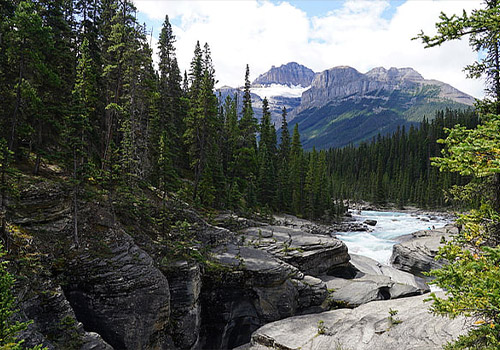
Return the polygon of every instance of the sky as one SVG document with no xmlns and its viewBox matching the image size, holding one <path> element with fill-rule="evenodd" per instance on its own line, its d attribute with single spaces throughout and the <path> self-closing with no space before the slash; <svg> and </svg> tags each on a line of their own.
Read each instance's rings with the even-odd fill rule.
<svg viewBox="0 0 500 350">
<path fill-rule="evenodd" d="M 420 40 L 410 40 L 423 30 L 428 35 L 433 34 L 441 11 L 449 15 L 462 13 L 482 6 L 481 0 L 369 0 L 283 0 L 133 0 L 138 9 L 138 20 L 146 24 L 152 32 L 152 42 L 155 47 L 164 18 L 168 15 L 173 28 L 177 58 L 182 71 L 188 70 L 197 40 L 203 45 L 206 41 L 211 49 L 218 86 L 228 85 L 234 87 L 243 86 L 246 63 L 250 68 L 250 81 L 273 67 L 292 62 L 300 63 L 318 72 L 337 66 L 350 66 L 363 73 L 375 67 L 412 67 L 426 78 L 443 81 L 477 98 L 483 97 L 483 81 L 467 79 L 462 68 L 478 59 L 478 54 L 472 51 L 466 39 L 446 43 L 438 47 L 425 49 Z"/>
</svg>

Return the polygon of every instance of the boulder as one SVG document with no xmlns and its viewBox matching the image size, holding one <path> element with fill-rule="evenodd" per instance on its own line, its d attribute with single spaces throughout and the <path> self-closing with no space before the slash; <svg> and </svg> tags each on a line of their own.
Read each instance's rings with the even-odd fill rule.
<svg viewBox="0 0 500 350">
<path fill-rule="evenodd" d="M 363 223 L 367 225 L 374 226 L 376 226 L 377 222 L 377 220 L 368 219 L 363 222 Z"/>
<path fill-rule="evenodd" d="M 400 238 L 401 243 L 395 244 L 390 261 L 393 266 L 398 269 L 404 271 L 423 277 L 423 272 L 427 272 L 442 267 L 445 262 L 441 260 L 440 261 L 434 260 L 437 254 L 444 241 L 450 240 L 452 235 L 457 233 L 457 228 L 453 225 L 446 225 L 445 227 L 431 230 L 422 230 Z"/>
<path fill-rule="evenodd" d="M 426 350 L 441 349 L 447 342 L 451 341 L 467 331 L 466 320 L 460 317 L 452 320 L 438 316 L 434 316 L 429 313 L 429 304 L 424 302 L 427 296 L 417 296 L 409 298 L 372 302 L 353 309 L 340 309 L 316 314 L 292 317 L 265 325 L 253 333 L 251 343 L 239 349 L 259 350 L 266 349 L 301 349 L 318 350 L 339 349 L 374 350 L 396 350 L 405 349 Z M 439 292 L 437 296 L 444 297 Z M 390 315 L 391 310 L 394 315 Z"/>
<path fill-rule="evenodd" d="M 323 276 L 322 278 L 330 292 L 330 300 L 335 304 L 350 307 L 355 307 L 372 301 L 392 299 L 417 295 L 429 292 L 429 288 L 423 279 L 414 276 L 410 274 L 396 269 L 389 266 L 383 265 L 372 259 L 359 255 L 351 254 L 351 262 L 354 274 L 354 278 L 345 278 L 329 276 Z"/>
<path fill-rule="evenodd" d="M 349 258 L 346 245 L 341 241 L 328 235 L 324 235 L 311 233 L 299 227 L 291 227 L 271 225 L 254 228 L 249 228 L 241 231 L 241 239 L 243 243 L 268 252 L 277 258 L 297 268 L 305 274 L 316 276 L 328 273 L 332 269 L 347 265 Z"/>
</svg>

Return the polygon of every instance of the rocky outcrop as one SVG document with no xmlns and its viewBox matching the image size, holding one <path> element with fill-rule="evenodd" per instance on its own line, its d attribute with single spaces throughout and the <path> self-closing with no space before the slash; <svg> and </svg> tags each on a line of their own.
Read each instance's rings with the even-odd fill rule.
<svg viewBox="0 0 500 350">
<path fill-rule="evenodd" d="M 376 300 L 385 300 L 418 295 L 431 291 L 423 279 L 414 276 L 410 274 L 396 269 L 389 266 L 383 265 L 372 259 L 358 255 L 350 254 L 354 278 L 346 278 L 330 276 L 323 276 L 322 278 L 330 292 L 329 300 L 335 304 L 345 307 L 355 307 Z"/>
<path fill-rule="evenodd" d="M 167 348 L 168 341 L 166 337 L 170 312 L 170 299 L 169 286 L 166 278 L 153 264 L 151 257 L 134 244 L 133 240 L 126 234 L 112 229 L 106 232 L 101 232 L 103 238 L 98 242 L 101 246 L 80 254 L 71 262 L 68 268 L 71 272 L 67 277 L 69 282 L 65 287 L 65 293 L 78 318 L 88 330 L 99 333 L 112 347 L 120 349 L 159 348 Z"/>
<path fill-rule="evenodd" d="M 437 269 L 443 266 L 444 261 L 435 260 L 438 251 L 445 241 L 450 240 L 452 235 L 458 231 L 455 225 L 446 225 L 445 227 L 431 230 L 423 230 L 398 238 L 401 242 L 393 246 L 393 252 L 390 261 L 393 267 L 403 271 L 409 272 L 415 275 L 423 276 L 423 272 L 428 272 L 433 269 Z"/>
<path fill-rule="evenodd" d="M 275 225 L 270 225 L 256 228 L 249 228 L 241 231 L 242 236 L 242 240 L 248 244 L 267 251 L 279 259 L 292 265 L 298 268 L 305 274 L 316 276 L 327 273 L 331 270 L 347 264 L 349 260 L 349 256 L 345 244 L 339 240 L 330 236 L 326 235 L 308 233 L 301 228 L 279 226 Z"/>
<path fill-rule="evenodd" d="M 82 323 L 78 321 L 74 312 L 71 306 L 60 287 L 52 285 L 49 281 L 44 284 L 45 293 L 36 294 L 24 300 L 21 305 L 25 319 L 34 321 L 29 325 L 28 329 L 21 334 L 21 338 L 25 340 L 24 346 L 31 347 L 38 345 L 42 345 L 50 350 L 70 346 L 84 350 L 112 350 L 113 348 L 101 338 L 101 336 L 95 333 L 85 331 Z"/>
<path fill-rule="evenodd" d="M 213 252 L 218 263 L 208 270 L 204 276 L 201 299 L 202 306 L 202 315 L 201 348 L 214 349 L 226 349 L 236 347 L 249 341 L 252 332 L 266 323 L 298 314 L 326 309 L 321 307 L 327 296 L 326 286 L 319 280 L 310 276 L 305 276 L 299 269 L 276 258 L 267 252 L 253 247 L 231 244 L 217 249 Z"/>
<path fill-rule="evenodd" d="M 201 324 L 201 311 L 200 296 L 202 284 L 202 277 L 200 266 L 194 263 L 189 263 L 185 261 L 179 261 L 163 269 L 169 283 L 170 299 L 170 326 L 169 333 L 176 347 L 180 349 L 196 349 L 198 344 Z"/>
<path fill-rule="evenodd" d="M 251 344 L 240 348 L 253 350 L 264 349 L 303 349 L 316 350 L 339 349 L 374 350 L 391 350 L 410 349 L 433 350 L 441 349 L 443 345 L 467 331 L 464 318 L 449 319 L 429 314 L 429 304 L 423 302 L 427 296 L 419 296 L 392 300 L 371 302 L 354 309 L 344 309 L 329 311 L 317 314 L 293 317 L 265 325 L 256 331 L 252 336 Z M 388 314 L 392 310 L 395 315 Z M 440 297 L 444 295 L 437 293 Z"/>
<path fill-rule="evenodd" d="M 200 345 L 203 348 L 232 348 L 248 342 L 253 331 L 266 323 L 296 315 L 323 311 L 329 308 L 327 287 L 323 281 L 317 277 L 333 271 L 342 270 L 348 266 L 349 257 L 346 246 L 340 241 L 331 237 L 330 231 L 325 227 L 292 217 L 281 217 L 275 219 L 280 225 L 260 225 L 243 229 L 238 232 L 239 236 L 236 242 L 219 246 L 212 251 L 217 263 L 206 271 L 203 278 L 201 298 L 202 308 L 202 325 Z M 237 224 L 242 221 L 233 219 L 230 221 Z"/>
<path fill-rule="evenodd" d="M 305 87 L 309 86 L 314 78 L 316 73 L 308 68 L 295 62 L 291 62 L 279 67 L 273 66 L 270 70 L 265 73 L 261 74 L 258 78 L 254 80 L 252 84 L 255 85 L 259 84 L 263 85 L 276 84 L 294 86 L 299 86 Z"/>
</svg>

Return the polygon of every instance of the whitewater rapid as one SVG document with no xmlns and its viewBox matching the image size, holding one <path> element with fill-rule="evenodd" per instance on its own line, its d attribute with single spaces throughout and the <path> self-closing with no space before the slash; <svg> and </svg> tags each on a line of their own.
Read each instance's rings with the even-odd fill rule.
<svg viewBox="0 0 500 350">
<path fill-rule="evenodd" d="M 395 238 L 421 230 L 429 229 L 433 227 L 439 228 L 444 226 L 451 221 L 443 216 L 398 212 L 366 211 L 357 212 L 353 210 L 351 213 L 354 219 L 359 222 L 363 222 L 368 219 L 377 221 L 376 225 L 372 227 L 373 231 L 369 232 L 348 232 L 338 233 L 337 237 L 347 245 L 349 252 L 369 257 L 383 264 L 388 264 L 392 253 L 392 247 L 396 243 Z"/>
</svg>

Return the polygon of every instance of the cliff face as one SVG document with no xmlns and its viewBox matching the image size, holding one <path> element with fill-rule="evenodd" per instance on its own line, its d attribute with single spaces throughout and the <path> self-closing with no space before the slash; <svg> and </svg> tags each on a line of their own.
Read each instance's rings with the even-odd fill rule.
<svg viewBox="0 0 500 350">
<path fill-rule="evenodd" d="M 305 91 L 302 96 L 301 106 L 296 111 L 296 113 L 312 107 L 320 107 L 332 101 L 347 98 L 362 97 L 362 96 L 383 91 L 389 93 L 398 90 L 409 94 L 414 95 L 428 87 L 434 87 L 435 94 L 429 94 L 429 98 L 438 99 L 445 99 L 459 103 L 470 105 L 474 104 L 474 99 L 470 96 L 461 92 L 447 84 L 433 80 L 426 80 L 417 72 L 411 68 L 391 68 L 387 70 L 382 67 L 375 68 L 364 74 L 360 73 L 356 69 L 345 66 L 340 66 L 318 73 L 312 82 L 311 88 Z"/>
<path fill-rule="evenodd" d="M 273 67 L 268 71 L 262 74 L 256 79 L 253 81 L 252 85 L 267 85 L 276 84 L 292 86 L 297 86 L 308 87 L 314 78 L 316 73 L 308 68 L 295 62 L 291 62 L 279 67 Z"/>
<path fill-rule="evenodd" d="M 340 66 L 318 73 L 312 82 L 311 87 L 302 94 L 301 104 L 290 115 L 290 128 L 298 123 L 304 148 L 309 149 L 313 147 L 319 148 L 340 147 L 368 140 L 379 134 L 385 134 L 395 131 L 398 126 L 409 125 L 420 122 L 424 117 L 431 119 L 437 110 L 468 108 L 474 103 L 474 99 L 449 85 L 435 80 L 426 80 L 417 72 L 410 68 L 375 68 L 364 74 L 350 67 Z"/>
</svg>

